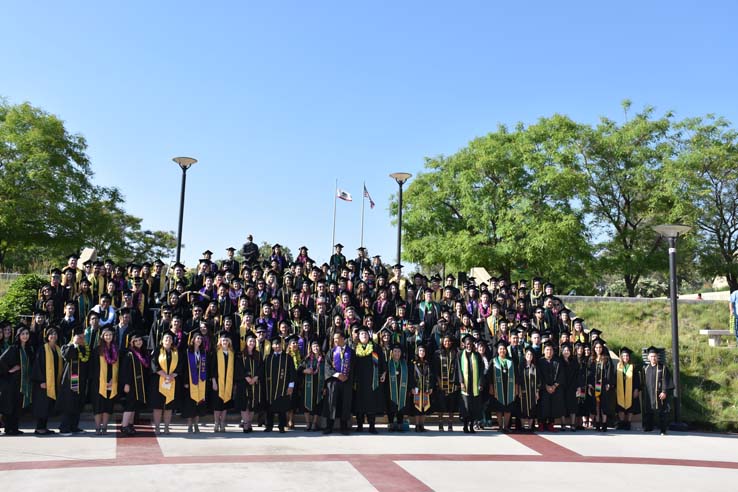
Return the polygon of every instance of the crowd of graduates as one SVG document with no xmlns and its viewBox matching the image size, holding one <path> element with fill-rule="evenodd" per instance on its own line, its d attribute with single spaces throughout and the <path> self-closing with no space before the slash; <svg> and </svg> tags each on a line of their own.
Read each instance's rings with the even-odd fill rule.
<svg viewBox="0 0 738 492">
<path fill-rule="evenodd" d="M 86 405 L 91 405 L 97 434 L 107 434 L 111 415 L 122 410 L 120 432 L 125 436 L 136 434 L 136 413 L 150 409 L 155 433 L 169 434 L 173 413 L 186 420 L 188 432 L 200 432 L 201 419 L 212 414 L 213 432 L 225 432 L 228 412 L 240 412 L 240 430 L 247 434 L 259 425 L 281 432 L 295 428 L 296 416 L 304 415 L 305 431 L 352 431 L 377 433 L 376 417 L 386 415 L 389 432 L 413 431 L 426 432 L 426 416 L 434 415 L 438 431 L 449 432 L 461 422 L 464 434 L 494 428 L 502 432 L 522 432 L 619 428 L 630 431 L 631 415 L 643 412 L 644 430 L 666 430 L 672 381 L 657 349 L 649 347 L 646 366 L 641 369 L 626 346 L 613 358 L 600 330 L 586 328 L 584 320 L 572 316 L 551 285 L 538 278 L 511 283 L 494 278 L 477 286 L 475 279 L 417 275 L 405 279 L 400 263 L 387 270 L 378 255 L 370 259 L 361 247 L 356 258 L 347 260 L 339 243 L 328 264 L 315 265 L 304 246 L 290 263 L 276 243 L 269 258 L 261 258 L 251 236 L 241 251 L 244 261 L 235 260 L 235 248 L 227 248 L 227 259 L 217 264 L 207 250 L 192 275 L 178 262 L 165 271 L 163 262 L 121 265 L 91 259 L 78 268 L 78 255 L 70 255 L 66 267 L 51 270 L 49 283 L 41 288 L 34 313 L 18 325 L 0 321 L 0 410 L 6 435 L 20 435 L 19 418 L 28 411 L 36 418 L 36 435 L 50 435 L 49 419 L 60 415 L 60 434 L 80 433 L 79 417 Z"/>
</svg>

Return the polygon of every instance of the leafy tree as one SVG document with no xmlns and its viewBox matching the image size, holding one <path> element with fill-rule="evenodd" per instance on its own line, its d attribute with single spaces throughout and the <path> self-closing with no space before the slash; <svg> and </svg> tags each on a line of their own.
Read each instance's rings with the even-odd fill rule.
<svg viewBox="0 0 738 492">
<path fill-rule="evenodd" d="M 118 189 L 94 185 L 92 167 L 86 152 L 87 145 L 83 136 L 69 133 L 61 120 L 27 103 L 12 105 L 0 99 L 0 266 L 28 267 L 34 257 L 60 259 L 84 246 L 95 246 L 101 254 L 114 256 L 120 259 L 141 259 L 145 254 L 168 256 L 172 249 L 171 233 L 159 231 L 141 231 L 141 220 L 126 214 L 123 209 L 124 201 Z"/>
<path fill-rule="evenodd" d="M 272 254 L 272 246 L 274 245 L 265 241 L 263 241 L 259 247 L 259 256 L 261 261 L 267 260 Z M 293 262 L 294 258 L 289 248 L 289 247 L 282 245 L 281 249 L 288 262 Z"/>
<path fill-rule="evenodd" d="M 538 141 L 520 125 L 513 130 L 500 126 L 497 131 L 476 139 L 453 155 L 426 159 L 426 172 L 420 173 L 409 185 L 403 196 L 403 258 L 421 265 L 445 264 L 448 271 L 466 270 L 476 265 L 509 279 L 520 269 L 531 275 L 540 274 L 565 283 L 561 288 L 574 287 L 589 258 L 587 235 L 581 215 L 572 207 L 569 191 L 553 178 L 558 169 L 561 173 L 567 170 L 537 154 Z M 397 201 L 392 201 L 391 214 L 397 215 Z"/>
<path fill-rule="evenodd" d="M 725 276 L 732 291 L 738 289 L 738 215 L 738 134 L 725 119 L 708 116 L 704 118 L 690 118 L 681 123 L 683 145 L 679 157 L 669 169 L 670 186 L 679 187 L 685 197 L 682 201 L 684 207 L 690 207 L 689 215 L 693 217 L 698 239 L 697 253 L 701 270 L 709 276 Z"/>
<path fill-rule="evenodd" d="M 6 294 L 0 300 L 0 319 L 6 319 L 16 324 L 20 320 L 20 316 L 32 313 L 35 302 L 40 288 L 47 283 L 47 279 L 37 274 L 29 274 L 18 277 L 10 286 Z"/>
</svg>

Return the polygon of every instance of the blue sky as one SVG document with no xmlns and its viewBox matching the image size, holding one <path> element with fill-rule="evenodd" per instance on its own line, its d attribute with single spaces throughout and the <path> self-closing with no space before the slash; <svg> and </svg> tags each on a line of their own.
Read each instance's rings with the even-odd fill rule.
<svg viewBox="0 0 738 492">
<path fill-rule="evenodd" d="M 396 231 L 389 218 L 388 203 L 397 186 L 387 175 L 394 171 L 421 172 L 425 157 L 453 153 L 472 139 L 495 129 L 498 123 L 530 122 L 557 112 L 588 122 L 604 115 L 619 119 L 622 99 L 632 99 L 636 110 L 647 104 L 685 116 L 718 113 L 737 123 L 738 51 L 738 4 L 731 2 L 521 2 L 353 2 L 131 2 L 47 2 L 4 1 L 2 6 L 0 94 L 13 103 L 27 101 L 63 118 L 69 130 L 86 136 L 97 183 L 118 186 L 126 197 L 126 211 L 143 218 L 144 228 L 176 230 L 181 172 L 170 158 L 187 154 L 200 159 L 188 174 L 183 257 L 191 266 L 207 247 L 221 257 L 227 245 L 240 246 L 249 232 L 258 241 L 280 242 L 294 249 L 306 243 L 313 258 L 324 262 L 330 254 L 334 182 L 354 195 L 354 203 L 338 202 L 337 238 L 352 256 L 359 244 L 362 181 L 378 206 L 365 214 L 365 246 L 388 262 L 395 260 Z"/>
</svg>

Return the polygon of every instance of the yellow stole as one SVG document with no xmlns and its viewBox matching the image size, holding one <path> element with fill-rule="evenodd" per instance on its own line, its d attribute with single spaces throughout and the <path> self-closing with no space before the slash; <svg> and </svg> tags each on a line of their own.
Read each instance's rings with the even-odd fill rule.
<svg viewBox="0 0 738 492">
<path fill-rule="evenodd" d="M 218 397 L 225 403 L 231 400 L 233 387 L 233 372 L 235 355 L 233 351 L 230 351 L 227 359 L 227 370 L 226 367 L 226 358 L 221 348 L 219 348 L 217 352 L 218 382 Z"/>
<path fill-rule="evenodd" d="M 178 361 L 178 354 L 176 350 L 171 350 L 171 362 L 167 367 L 167 351 L 161 347 L 158 359 L 159 367 L 168 374 L 172 373 L 171 369 L 177 367 Z M 166 397 L 165 404 L 169 404 L 174 399 L 175 393 L 175 382 L 172 380 L 168 389 L 164 387 L 165 377 L 161 376 L 159 378 L 159 393 Z"/>
<path fill-rule="evenodd" d="M 108 400 L 107 392 L 108 370 L 106 361 L 104 355 L 99 355 L 100 370 L 99 379 L 99 395 Z M 117 360 L 112 366 L 111 390 L 109 399 L 113 399 L 117 396 L 118 378 L 119 360 Z"/>
<path fill-rule="evenodd" d="M 190 397 L 194 402 L 199 403 L 205 400 L 206 394 L 206 379 L 199 379 L 198 384 L 193 384 L 192 375 L 192 367 L 188 372 L 189 381 Z M 197 366 L 196 371 L 199 377 L 201 373 L 201 366 L 207 358 L 204 356 L 204 352 L 201 351 L 199 361 L 196 357 L 196 362 Z M 189 362 L 189 353 L 188 355 L 188 364 Z"/>
<path fill-rule="evenodd" d="M 56 389 L 60 381 L 62 373 L 62 357 L 61 352 L 58 346 L 54 348 L 58 356 L 57 361 L 57 370 L 55 375 L 53 363 L 53 355 L 52 350 L 48 343 L 44 345 L 45 355 L 45 380 L 47 397 L 56 401 Z"/>
<path fill-rule="evenodd" d="M 618 377 L 616 386 L 617 396 L 617 402 L 619 406 L 625 409 L 629 409 L 632 405 L 632 401 L 633 391 L 632 387 L 633 379 L 633 372 L 634 368 L 633 364 L 629 364 L 626 366 L 620 361 L 617 366 L 617 377 Z"/>
</svg>

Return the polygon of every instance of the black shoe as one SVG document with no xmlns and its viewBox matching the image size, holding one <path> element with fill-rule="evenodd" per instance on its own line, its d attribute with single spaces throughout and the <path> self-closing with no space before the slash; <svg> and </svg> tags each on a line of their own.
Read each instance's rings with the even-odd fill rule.
<svg viewBox="0 0 738 492">
<path fill-rule="evenodd" d="M 18 429 L 14 430 L 10 430 L 6 429 L 5 432 L 6 435 L 12 436 L 16 436 L 23 435 L 24 433 L 24 432 Z"/>
<path fill-rule="evenodd" d="M 286 431 L 284 427 L 279 427 L 279 433 L 286 433 Z"/>
<path fill-rule="evenodd" d="M 265 427 L 264 430 L 264 432 L 272 432 L 273 430 L 273 428 L 271 427 Z"/>
<path fill-rule="evenodd" d="M 378 433 L 377 429 L 373 426 L 370 426 L 368 433 L 369 431 L 369 433 L 374 435 L 378 434 Z"/>
<path fill-rule="evenodd" d="M 474 428 L 474 427 L 470 425 L 469 428 L 469 434 L 475 434 L 477 432 Z"/>
<path fill-rule="evenodd" d="M 86 432 L 85 430 L 78 427 L 72 431 L 75 434 L 81 434 Z"/>
<path fill-rule="evenodd" d="M 357 425 L 356 430 L 356 432 L 360 432 L 359 433 L 363 432 L 363 425 Z"/>
<path fill-rule="evenodd" d="M 442 424 L 439 424 L 438 428 L 439 432 L 444 432 L 444 428 Z"/>
<path fill-rule="evenodd" d="M 322 433 L 325 435 L 327 435 L 332 434 L 333 430 L 332 427 L 327 427 L 323 429 Z"/>
<path fill-rule="evenodd" d="M 347 428 L 342 428 L 340 432 L 343 435 L 350 435 L 350 430 Z"/>
<path fill-rule="evenodd" d="M 463 428 L 463 433 L 469 434 L 467 433 L 469 433 L 469 429 L 468 425 L 465 424 Z"/>
</svg>

